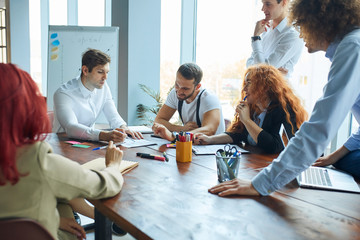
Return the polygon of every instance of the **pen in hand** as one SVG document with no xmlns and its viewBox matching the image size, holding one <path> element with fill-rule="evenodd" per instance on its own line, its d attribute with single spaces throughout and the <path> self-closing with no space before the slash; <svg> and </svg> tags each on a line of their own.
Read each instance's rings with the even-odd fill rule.
<svg viewBox="0 0 360 240">
<path fill-rule="evenodd" d="M 245 96 L 242 101 L 245 101 L 247 98 L 247 96 Z M 237 116 L 238 112 L 237 114 L 236 110 L 234 116 Z"/>
<path fill-rule="evenodd" d="M 91 150 L 94 150 L 92 151 L 97 150 L 105 149 L 109 146 L 108 145 L 100 147 L 97 147 Z M 121 143 L 118 143 L 114 144 L 114 146 L 118 146 L 122 144 Z"/>
</svg>

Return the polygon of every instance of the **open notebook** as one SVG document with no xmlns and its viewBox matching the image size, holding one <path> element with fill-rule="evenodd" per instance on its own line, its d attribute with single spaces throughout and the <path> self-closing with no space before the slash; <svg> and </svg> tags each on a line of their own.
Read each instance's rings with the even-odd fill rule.
<svg viewBox="0 0 360 240">
<path fill-rule="evenodd" d="M 105 162 L 105 158 L 98 158 L 81 165 L 84 167 L 88 169 L 97 170 L 102 170 L 106 168 Z M 122 174 L 124 174 L 128 172 L 139 165 L 139 163 L 137 162 L 125 160 L 122 160 L 120 165 L 119 169 Z"/>
</svg>

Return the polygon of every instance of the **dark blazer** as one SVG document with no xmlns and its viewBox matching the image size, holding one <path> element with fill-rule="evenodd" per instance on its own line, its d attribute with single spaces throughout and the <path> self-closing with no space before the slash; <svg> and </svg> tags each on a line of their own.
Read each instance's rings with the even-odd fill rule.
<svg viewBox="0 0 360 240">
<path fill-rule="evenodd" d="M 289 139 L 293 137 L 292 128 L 290 124 L 286 120 L 286 116 L 284 111 L 281 106 L 277 103 L 271 103 L 267 112 L 264 119 L 262 127 L 263 130 L 259 133 L 256 146 L 262 149 L 268 153 L 279 153 L 284 149 L 283 144 L 280 138 L 279 131 L 282 123 L 284 125 Z M 249 134 L 245 127 L 243 132 L 239 133 L 233 132 L 224 132 L 227 134 L 233 139 L 233 144 L 240 144 L 242 141 L 248 144 L 247 137 Z M 290 120 L 294 127 L 294 133 L 298 130 L 296 127 L 296 121 L 295 114 L 292 109 L 288 106 L 288 110 L 290 114 Z"/>
</svg>

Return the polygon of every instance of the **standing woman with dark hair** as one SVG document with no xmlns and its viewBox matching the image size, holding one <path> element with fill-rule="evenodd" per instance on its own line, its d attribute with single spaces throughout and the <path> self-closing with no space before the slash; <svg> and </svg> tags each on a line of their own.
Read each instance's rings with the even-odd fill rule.
<svg viewBox="0 0 360 240">
<path fill-rule="evenodd" d="M 11 64 L 0 64 L 0 129 L 2 140 L 0 147 L 0 218 L 19 217 L 24 217 L 36 220 L 50 232 L 54 238 L 58 240 L 59 214 L 56 208 L 58 199 L 69 200 L 76 198 L 89 198 L 98 199 L 113 196 L 121 190 L 123 179 L 118 169 L 123 153 L 110 142 L 106 155 L 106 162 L 107 168 L 102 171 L 93 171 L 85 169 L 75 162 L 53 153 L 49 144 L 43 141 L 46 137 L 46 133 L 50 132 L 50 125 L 47 115 L 46 103 L 37 86 L 28 73 Z M 78 232 L 77 238 L 85 237 L 85 232 Z"/>
<path fill-rule="evenodd" d="M 268 65 L 256 65 L 248 68 L 245 74 L 245 79 L 241 97 L 247 101 L 241 101 L 236 108 L 236 115 L 231 125 L 225 133 L 213 136 L 207 136 L 203 134 L 196 134 L 195 144 L 209 144 L 232 143 L 239 144 L 243 142 L 256 146 L 269 153 L 278 153 L 284 148 L 280 138 L 279 131 L 282 123 L 291 139 L 300 126 L 307 119 L 307 114 L 302 106 L 299 98 L 297 98 L 279 70 L 272 66 Z"/>
</svg>

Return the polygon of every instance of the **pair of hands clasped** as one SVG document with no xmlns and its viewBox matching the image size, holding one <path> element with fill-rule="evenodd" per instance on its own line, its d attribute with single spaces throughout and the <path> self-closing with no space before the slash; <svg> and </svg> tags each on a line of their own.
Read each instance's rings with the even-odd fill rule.
<svg viewBox="0 0 360 240">
<path fill-rule="evenodd" d="M 237 178 L 230 181 L 224 182 L 217 185 L 209 189 L 208 191 L 213 194 L 217 194 L 222 197 L 232 195 L 239 195 L 258 196 L 260 195 L 251 184 L 251 181 Z M 235 115 L 237 115 L 242 122 L 246 121 L 250 119 L 250 111 L 248 103 L 242 100 L 236 107 L 235 111 Z M 194 144 L 202 145 L 213 144 L 212 139 L 213 138 L 201 133 L 199 133 L 194 135 Z"/>
</svg>

